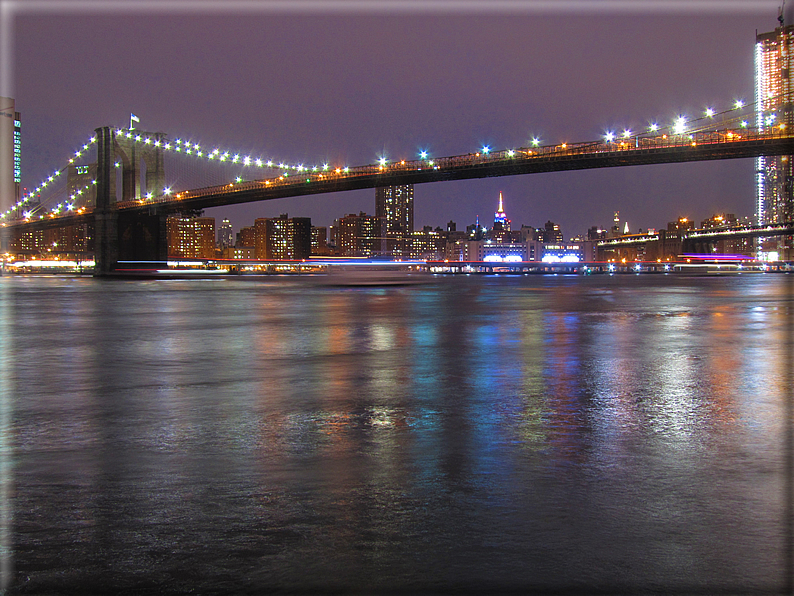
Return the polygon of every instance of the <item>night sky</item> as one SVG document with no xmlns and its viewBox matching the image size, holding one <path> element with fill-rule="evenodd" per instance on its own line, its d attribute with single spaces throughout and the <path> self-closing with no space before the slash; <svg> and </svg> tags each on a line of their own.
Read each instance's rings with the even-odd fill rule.
<svg viewBox="0 0 794 596">
<path fill-rule="evenodd" d="M 668 125 L 678 114 L 701 115 L 706 107 L 727 108 L 737 99 L 753 100 L 755 34 L 776 27 L 779 1 L 485 2 L 279 2 L 45 3 L 31 0 L 4 14 L 12 42 L 13 87 L 6 84 L 1 94 L 14 97 L 23 122 L 23 186 L 32 186 L 57 168 L 100 126 L 128 126 L 131 111 L 140 118 L 139 128 L 255 154 L 296 162 L 364 165 L 380 157 L 414 159 L 422 148 L 436 157 L 474 152 L 486 143 L 496 150 L 528 145 L 534 135 L 549 143 L 595 140 L 607 130 L 642 129 L 652 120 Z M 633 229 L 663 226 L 680 215 L 700 220 L 722 211 L 745 217 L 754 214 L 753 160 L 730 160 L 707 163 L 663 165 L 530 175 L 415 186 L 415 225 L 445 226 L 451 218 L 461 230 L 478 216 L 491 223 L 501 190 L 513 225 L 541 226 L 549 219 L 560 224 L 567 238 L 594 225 L 608 227 L 616 209 Z M 374 213 L 374 189 L 207 210 L 207 215 L 230 218 L 236 231 L 257 217 L 310 216 L 314 225 L 330 225 L 336 217 L 353 212 Z"/>
</svg>

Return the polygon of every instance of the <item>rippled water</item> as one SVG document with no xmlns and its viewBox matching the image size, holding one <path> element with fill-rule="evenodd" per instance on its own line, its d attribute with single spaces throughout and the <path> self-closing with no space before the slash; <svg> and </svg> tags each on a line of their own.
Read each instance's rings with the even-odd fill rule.
<svg viewBox="0 0 794 596">
<path fill-rule="evenodd" d="M 268 591 L 479 591 L 658 592 L 779 591 L 785 579 L 784 404 L 791 353 L 785 325 L 793 310 L 789 275 L 720 276 L 461 277 L 408 288 L 324 288 L 283 277 L 260 280 L 121 281 L 24 277 L 0 277 L 0 374 L 3 426 L 4 570 L 10 593 L 235 594 Z"/>
</svg>

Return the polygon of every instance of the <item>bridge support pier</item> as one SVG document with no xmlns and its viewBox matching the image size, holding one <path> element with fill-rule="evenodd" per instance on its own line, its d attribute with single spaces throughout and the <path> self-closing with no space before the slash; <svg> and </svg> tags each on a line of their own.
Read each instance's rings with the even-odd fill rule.
<svg viewBox="0 0 794 596">
<path fill-rule="evenodd" d="M 110 195 L 116 179 L 110 177 L 114 175 L 114 142 L 113 133 L 110 127 L 96 128 L 97 144 L 96 203 L 94 212 L 95 218 L 95 276 L 106 276 L 114 270 L 118 259 L 118 213 L 112 204 L 116 199 Z"/>
<path fill-rule="evenodd" d="M 119 212 L 115 205 L 115 159 L 116 143 L 113 130 L 109 127 L 96 128 L 98 157 L 97 170 L 97 188 L 95 214 L 95 276 L 108 276 L 116 270 L 119 261 L 165 261 L 167 257 L 167 213 L 154 206 L 147 214 Z M 163 168 L 158 168 L 153 184 L 159 184 Z"/>
</svg>

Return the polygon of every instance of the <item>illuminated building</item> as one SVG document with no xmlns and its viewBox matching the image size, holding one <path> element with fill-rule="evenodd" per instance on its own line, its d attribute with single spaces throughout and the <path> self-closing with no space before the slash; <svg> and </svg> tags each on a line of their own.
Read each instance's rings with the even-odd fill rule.
<svg viewBox="0 0 794 596">
<path fill-rule="evenodd" d="M 702 221 L 700 227 L 702 229 L 708 229 L 726 227 L 739 225 L 738 219 L 735 214 L 727 213 L 716 214 L 710 218 Z"/>
<path fill-rule="evenodd" d="M 211 217 L 196 217 L 192 218 L 174 217 L 168 217 L 167 222 L 168 256 L 175 258 L 190 258 L 209 259 L 215 257 L 215 219 Z"/>
<path fill-rule="evenodd" d="M 69 165 L 67 169 L 67 193 L 75 208 L 84 207 L 94 207 L 96 204 L 96 191 L 97 187 L 94 183 L 96 179 L 97 167 L 95 163 L 86 165 Z"/>
<path fill-rule="evenodd" d="M 444 258 L 444 251 L 446 242 L 446 238 L 441 230 L 433 230 L 431 226 L 427 226 L 421 231 L 414 231 L 410 238 L 410 245 L 408 253 L 409 258 L 413 259 L 434 260 L 439 260 Z"/>
<path fill-rule="evenodd" d="M 360 256 L 367 257 L 383 255 L 385 239 L 386 218 L 382 216 L 370 216 L 361 211 L 359 215 L 351 214 L 337 219 L 335 225 L 335 242 L 339 256 Z"/>
<path fill-rule="evenodd" d="M 255 254 L 257 259 L 278 260 L 297 260 L 310 258 L 311 250 L 311 218 L 288 218 L 288 214 L 283 214 L 276 218 L 257 218 L 254 223 L 255 235 Z"/>
<path fill-rule="evenodd" d="M 248 226 L 240 229 L 237 235 L 236 240 L 235 247 L 243 248 L 244 247 L 255 247 L 256 241 L 256 232 L 254 226 Z"/>
<path fill-rule="evenodd" d="M 539 237 L 541 241 L 550 244 L 559 244 L 563 243 L 564 238 L 559 226 L 559 225 L 547 220 L 543 228 L 538 230 Z"/>
<path fill-rule="evenodd" d="M 311 255 L 322 256 L 327 256 L 331 254 L 328 244 L 328 232 L 325 226 L 320 227 L 312 226 L 311 231 Z"/>
<path fill-rule="evenodd" d="M 410 251 L 410 244 L 407 240 L 414 231 L 414 211 L 413 206 L 414 192 L 413 185 L 399 185 L 386 187 L 376 188 L 376 216 L 385 218 L 386 253 L 395 256 L 407 256 Z"/>
<path fill-rule="evenodd" d="M 792 109 L 792 87 L 790 75 L 790 59 L 794 46 L 794 25 L 784 26 L 782 14 L 779 18 L 780 26 L 773 31 L 757 35 L 755 48 L 756 102 L 756 124 L 759 131 L 780 130 L 794 126 L 794 113 Z M 778 156 L 762 156 L 757 158 L 756 177 L 756 217 L 758 225 L 774 224 L 794 220 L 794 170 L 792 166 L 792 155 Z M 760 255 L 778 252 L 780 258 L 791 258 L 792 236 L 763 239 L 759 248 Z M 786 255 L 780 253 L 785 250 Z"/>
<path fill-rule="evenodd" d="M 715 254 L 740 254 L 751 256 L 754 254 L 754 243 L 752 239 L 748 238 L 732 238 L 730 239 L 718 239 L 714 245 L 714 250 Z M 749 218 L 745 218 L 741 221 L 737 218 L 735 214 L 727 213 L 716 214 L 710 218 L 702 221 L 700 227 L 702 229 L 727 228 L 733 227 L 734 228 L 742 226 L 749 227 L 752 223 Z"/>
<path fill-rule="evenodd" d="M 577 263 L 584 260 L 584 253 L 582 245 L 578 243 L 574 244 L 558 243 L 548 243 L 543 245 L 543 253 L 540 260 L 545 263 Z"/>
<path fill-rule="evenodd" d="M 218 229 L 217 247 L 223 250 L 233 247 L 234 243 L 234 235 L 232 225 L 228 219 L 224 218 Z"/>
<path fill-rule="evenodd" d="M 498 229 L 509 232 L 511 229 L 511 220 L 508 219 L 504 211 L 503 206 L 503 198 L 501 190 L 499 196 L 499 203 L 497 212 L 495 212 L 494 221 L 494 230 Z"/>
<path fill-rule="evenodd" d="M 43 230 L 26 230 L 24 231 L 14 230 L 16 236 L 12 241 L 9 248 L 11 252 L 20 253 L 38 253 L 46 250 L 45 238 Z"/>
<path fill-rule="evenodd" d="M 20 189 L 21 177 L 21 117 L 20 113 L 15 111 L 13 141 L 13 169 L 15 189 L 15 193 L 14 198 L 18 202 L 21 197 Z"/>
<path fill-rule="evenodd" d="M 499 242 L 492 240 L 467 241 L 467 246 L 458 248 L 461 260 L 470 261 L 495 262 L 531 262 L 540 261 L 543 251 L 543 246 L 541 242 L 533 240 L 529 240 L 525 242 Z M 453 247 L 453 255 L 455 250 Z"/>
<path fill-rule="evenodd" d="M 675 222 L 668 222 L 667 227 L 667 232 L 681 232 L 694 229 L 694 221 L 689 219 L 685 217 L 681 217 Z"/>
<path fill-rule="evenodd" d="M 229 247 L 222 250 L 223 259 L 240 259 L 251 260 L 255 259 L 255 247 Z"/>
</svg>

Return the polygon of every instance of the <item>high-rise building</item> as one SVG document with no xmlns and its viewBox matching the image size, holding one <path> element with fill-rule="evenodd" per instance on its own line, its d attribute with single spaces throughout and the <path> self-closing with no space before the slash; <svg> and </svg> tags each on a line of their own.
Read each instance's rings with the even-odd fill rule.
<svg viewBox="0 0 794 596">
<path fill-rule="evenodd" d="M 780 26 L 768 33 L 757 34 L 755 51 L 756 77 L 756 124 L 759 131 L 783 130 L 794 126 L 794 98 L 790 76 L 791 54 L 794 49 L 794 25 L 785 26 L 782 13 L 779 18 Z M 756 177 L 756 218 L 759 225 L 778 223 L 794 220 L 794 168 L 792 155 L 777 156 L 762 156 L 757 158 Z M 778 252 L 780 258 L 791 258 L 792 240 L 792 236 L 762 239 L 759 249 L 762 253 Z"/>
<path fill-rule="evenodd" d="M 15 111 L 15 102 L 13 98 L 0 97 L 0 214 L 9 212 L 13 208 L 19 197 L 18 189 L 19 157 L 17 141 L 20 140 L 17 131 L 19 120 L 19 113 Z"/>
<path fill-rule="evenodd" d="M 228 219 L 224 218 L 218 229 L 217 247 L 223 250 L 234 246 L 234 234 L 232 226 Z"/>
<path fill-rule="evenodd" d="M 94 207 L 96 204 L 96 192 L 97 188 L 94 183 L 96 179 L 97 171 L 97 163 L 83 165 L 69 165 L 67 169 L 67 192 L 72 203 L 76 208 L 83 207 Z"/>
<path fill-rule="evenodd" d="M 237 235 L 237 239 L 234 247 L 245 248 L 251 248 L 256 246 L 256 231 L 254 226 L 247 226 L 241 228 Z"/>
<path fill-rule="evenodd" d="M 309 258 L 311 251 L 311 218 L 288 218 L 288 214 L 283 214 L 276 218 L 259 218 L 254 221 L 256 255 L 256 259 L 279 260 L 296 260 Z"/>
<path fill-rule="evenodd" d="M 178 258 L 187 258 L 210 259 L 215 256 L 215 217 L 196 217 L 192 218 L 176 217 L 168 217 L 167 222 L 168 256 Z"/>
<path fill-rule="evenodd" d="M 502 193 L 500 190 L 499 197 L 499 203 L 497 212 L 495 212 L 494 221 L 494 229 L 499 229 L 507 232 L 511 231 L 511 220 L 508 219 L 504 211 L 503 206 L 503 200 Z"/>
<path fill-rule="evenodd" d="M 410 239 L 414 229 L 414 211 L 413 206 L 414 192 L 413 185 L 398 185 L 394 186 L 376 188 L 376 217 L 383 217 L 385 221 L 386 253 L 392 256 L 407 257 L 410 250 Z"/>
<path fill-rule="evenodd" d="M 334 226 L 335 238 L 334 238 L 338 254 L 345 256 L 361 256 L 368 257 L 382 255 L 384 251 L 386 218 L 381 216 L 371 216 L 361 211 L 359 215 L 351 214 L 337 219 Z"/>
<path fill-rule="evenodd" d="M 21 181 L 21 114 L 15 110 L 14 122 L 13 145 L 13 170 L 15 190 L 14 200 L 18 202 L 21 197 L 20 189 Z"/>
<path fill-rule="evenodd" d="M 328 231 L 326 226 L 312 226 L 311 233 L 312 233 L 311 244 L 311 255 L 322 256 L 327 256 L 331 254 L 328 245 Z"/>
<path fill-rule="evenodd" d="M 563 234 L 560 229 L 559 225 L 551 221 L 547 221 L 542 229 L 539 230 L 539 236 L 544 243 L 561 244 L 563 241 Z"/>
</svg>

